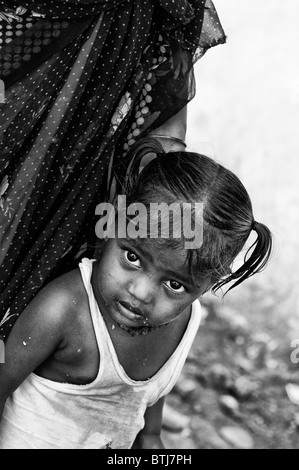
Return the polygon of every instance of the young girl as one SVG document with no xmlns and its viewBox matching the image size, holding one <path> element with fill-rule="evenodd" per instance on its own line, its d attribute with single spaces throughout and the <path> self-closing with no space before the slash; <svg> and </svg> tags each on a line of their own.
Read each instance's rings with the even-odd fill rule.
<svg viewBox="0 0 299 470">
<path fill-rule="evenodd" d="M 100 260 L 83 259 L 77 269 L 57 279 L 43 288 L 18 319 L 6 343 L 5 364 L 0 364 L 0 448 L 47 448 L 51 449 L 80 448 L 163 448 L 160 436 L 163 397 L 171 391 L 181 371 L 200 323 L 200 305 L 198 299 L 211 288 L 215 290 L 233 281 L 232 288 L 266 266 L 271 250 L 271 233 L 265 225 L 255 222 L 249 197 L 243 185 L 234 174 L 208 157 L 188 152 L 173 152 L 166 154 L 154 144 L 151 149 L 152 159 L 140 173 L 145 152 L 137 151 L 130 177 L 124 188 L 128 204 L 139 202 L 148 208 L 151 203 L 203 204 L 203 243 L 199 248 L 187 249 L 185 236 L 174 238 L 172 232 L 168 238 L 137 238 L 126 236 L 106 239 Z M 241 267 L 231 273 L 232 263 L 241 250 L 252 231 L 256 231 L 257 239 Z"/>
</svg>

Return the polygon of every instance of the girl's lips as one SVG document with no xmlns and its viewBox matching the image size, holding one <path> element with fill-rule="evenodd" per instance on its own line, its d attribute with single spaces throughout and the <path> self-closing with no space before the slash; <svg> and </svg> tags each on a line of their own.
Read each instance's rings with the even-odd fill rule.
<svg viewBox="0 0 299 470">
<path fill-rule="evenodd" d="M 139 316 L 143 317 L 142 311 L 137 307 L 132 306 L 131 304 L 124 301 L 119 301 L 119 303 L 127 309 L 131 311 L 133 313 Z"/>
<path fill-rule="evenodd" d="M 139 309 L 131 306 L 131 305 L 127 303 L 122 301 L 118 301 L 117 303 L 120 314 L 125 318 L 130 321 L 132 321 L 135 323 L 139 323 L 139 325 L 145 324 L 146 320 Z"/>
</svg>

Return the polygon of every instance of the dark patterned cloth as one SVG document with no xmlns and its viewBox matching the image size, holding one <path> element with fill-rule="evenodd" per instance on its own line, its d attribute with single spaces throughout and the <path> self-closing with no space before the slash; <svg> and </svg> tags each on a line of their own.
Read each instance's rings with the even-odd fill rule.
<svg viewBox="0 0 299 470">
<path fill-rule="evenodd" d="M 75 267 L 82 256 L 92 258 L 97 241 L 95 234 L 95 206 L 105 198 L 107 167 L 119 168 L 126 152 L 139 138 L 160 125 L 186 105 L 194 97 L 193 63 L 210 47 L 225 42 L 225 36 L 212 3 L 208 0 L 76 0 L 18 1 L 0 0 L 0 282 L 0 336 L 6 337 L 17 317 L 42 286 L 52 278 Z M 5 91 L 5 103 L 1 97 Z"/>
</svg>

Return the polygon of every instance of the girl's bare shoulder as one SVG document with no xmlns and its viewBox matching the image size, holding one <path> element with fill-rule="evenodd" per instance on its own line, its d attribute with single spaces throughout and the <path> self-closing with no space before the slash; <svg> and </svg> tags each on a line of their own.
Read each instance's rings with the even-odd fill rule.
<svg viewBox="0 0 299 470">
<path fill-rule="evenodd" d="M 81 305 L 86 305 L 87 300 L 87 296 L 79 268 L 77 268 L 55 279 L 45 286 L 38 294 L 35 300 L 36 304 L 44 307 L 51 308 L 51 311 L 55 311 L 57 315 L 65 316 L 70 311 L 73 313 L 80 309 Z"/>
<path fill-rule="evenodd" d="M 50 368 L 50 358 L 59 351 L 66 349 L 70 339 L 75 337 L 73 331 L 83 323 L 79 320 L 83 310 L 86 311 L 84 289 L 79 268 L 62 276 L 50 282 L 40 290 L 18 318 L 6 342 L 5 359 L 5 368 L 0 369 L 0 378 L 1 386 L 5 382 L 5 396 L 9 396 L 26 378 L 31 372 L 35 371 L 47 362 L 47 372 L 52 371 L 50 377 L 55 377 L 55 367 Z M 57 376 L 59 381 L 59 373 Z"/>
</svg>

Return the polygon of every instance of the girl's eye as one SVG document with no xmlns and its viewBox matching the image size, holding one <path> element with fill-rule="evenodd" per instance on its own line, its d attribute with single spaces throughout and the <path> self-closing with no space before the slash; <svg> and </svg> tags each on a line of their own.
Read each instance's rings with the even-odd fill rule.
<svg viewBox="0 0 299 470">
<path fill-rule="evenodd" d="M 176 292 L 182 293 L 186 290 L 184 286 L 177 281 L 173 280 L 169 280 L 171 281 L 167 281 L 166 283 L 170 289 Z"/>
<path fill-rule="evenodd" d="M 127 261 L 135 266 L 140 266 L 140 261 L 137 255 L 134 254 L 134 253 L 127 250 L 125 250 L 125 257 Z"/>
</svg>

